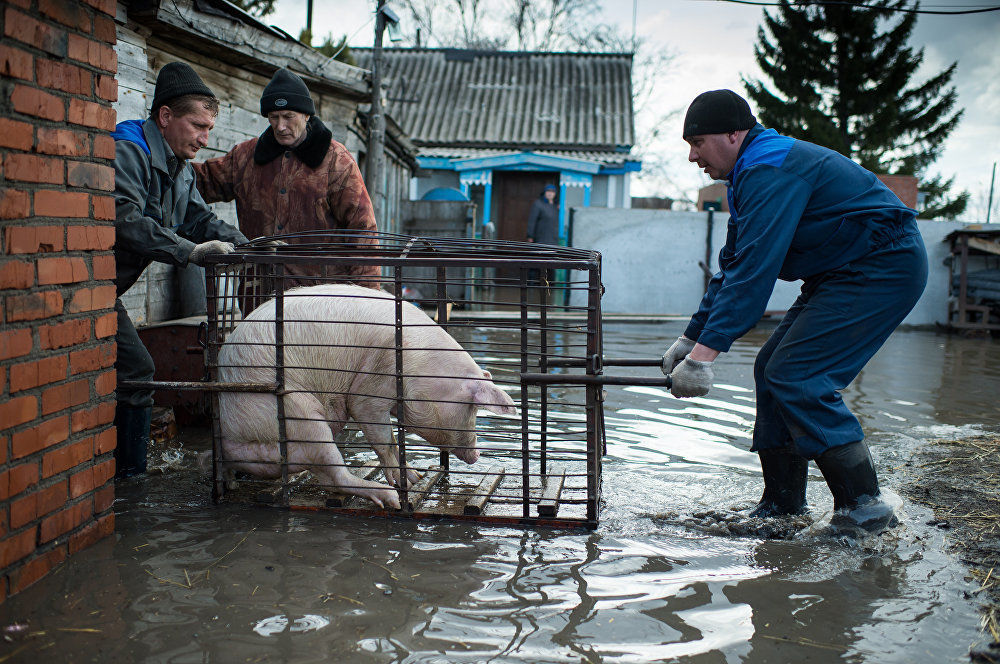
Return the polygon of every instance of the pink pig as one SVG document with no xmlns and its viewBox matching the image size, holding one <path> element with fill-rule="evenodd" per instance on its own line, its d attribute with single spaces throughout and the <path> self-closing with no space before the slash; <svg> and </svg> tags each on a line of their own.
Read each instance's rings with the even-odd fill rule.
<svg viewBox="0 0 1000 664">
<path fill-rule="evenodd" d="M 320 285 L 289 290 L 284 299 L 284 356 L 286 389 L 285 410 L 289 473 L 307 469 L 343 492 L 368 498 L 381 507 L 400 508 L 397 492 L 387 484 L 361 479 L 348 471 L 333 437 L 353 418 L 377 454 L 390 484 L 399 484 L 399 464 L 389 414 L 396 414 L 395 333 L 395 299 L 387 293 L 353 285 Z M 414 305 L 403 303 L 403 365 L 404 420 L 407 430 L 447 450 L 470 465 L 478 460 L 475 427 L 478 406 L 498 414 L 516 414 L 514 402 L 451 336 Z M 276 397 L 270 394 L 220 393 L 221 444 L 228 472 L 239 470 L 258 477 L 273 478 L 281 475 Z M 253 311 L 228 337 L 219 354 L 219 379 L 225 382 L 271 382 L 275 380 L 275 302 L 270 300 Z M 416 471 L 406 469 L 410 484 L 420 478 Z"/>
</svg>

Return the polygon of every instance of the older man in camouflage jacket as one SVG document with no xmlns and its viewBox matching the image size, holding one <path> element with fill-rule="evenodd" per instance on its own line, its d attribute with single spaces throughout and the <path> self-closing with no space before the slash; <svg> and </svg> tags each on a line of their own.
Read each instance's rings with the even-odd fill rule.
<svg viewBox="0 0 1000 664">
<path fill-rule="evenodd" d="M 236 200 L 240 228 L 248 237 L 279 236 L 309 230 L 343 230 L 360 232 L 351 242 L 359 244 L 375 244 L 376 238 L 364 236 L 377 230 L 372 205 L 358 166 L 349 151 L 332 137 L 332 133 L 315 114 L 315 107 L 307 87 L 300 77 L 286 69 L 279 69 L 262 92 L 260 113 L 268 119 L 269 127 L 258 137 L 238 144 L 226 155 L 195 165 L 198 189 L 207 202 Z M 316 278 L 333 278 L 378 288 L 379 267 L 374 265 L 328 266 L 322 269 L 315 265 L 286 264 L 287 285 L 316 283 Z M 244 298 L 240 308 L 250 308 Z M 285 238 L 294 245 L 296 238 Z"/>
</svg>

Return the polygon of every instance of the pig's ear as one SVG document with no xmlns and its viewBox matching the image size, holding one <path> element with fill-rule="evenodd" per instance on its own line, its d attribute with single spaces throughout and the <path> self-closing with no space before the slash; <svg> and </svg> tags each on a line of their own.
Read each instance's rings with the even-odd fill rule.
<svg viewBox="0 0 1000 664">
<path fill-rule="evenodd" d="M 509 395 L 488 380 L 475 380 L 472 387 L 474 403 L 483 407 L 491 412 L 498 414 L 508 414 L 513 415 L 517 412 L 515 403 Z M 483 373 L 488 375 L 488 371 Z"/>
<path fill-rule="evenodd" d="M 482 370 L 482 374 L 484 378 L 488 380 L 492 380 L 492 376 L 490 372 L 486 370 Z"/>
</svg>

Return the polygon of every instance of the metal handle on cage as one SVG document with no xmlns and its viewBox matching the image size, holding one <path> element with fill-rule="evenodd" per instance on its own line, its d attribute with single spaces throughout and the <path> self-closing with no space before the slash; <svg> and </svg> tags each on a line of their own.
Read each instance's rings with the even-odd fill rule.
<svg viewBox="0 0 1000 664">
<path fill-rule="evenodd" d="M 672 384 L 670 376 L 656 377 L 613 376 L 584 374 L 558 374 L 536 373 L 520 373 L 520 379 L 522 383 L 542 385 L 600 385 L 649 386 L 670 388 Z"/>
<path fill-rule="evenodd" d="M 642 377 L 568 374 L 522 373 L 521 378 L 522 382 L 534 384 L 584 384 L 653 386 L 671 388 L 671 382 L 669 376 L 650 378 Z M 603 358 L 597 354 L 589 358 L 544 358 L 539 362 L 540 368 L 588 368 L 595 372 L 602 371 L 604 367 L 645 367 L 650 366 L 661 367 L 663 358 Z"/>
</svg>

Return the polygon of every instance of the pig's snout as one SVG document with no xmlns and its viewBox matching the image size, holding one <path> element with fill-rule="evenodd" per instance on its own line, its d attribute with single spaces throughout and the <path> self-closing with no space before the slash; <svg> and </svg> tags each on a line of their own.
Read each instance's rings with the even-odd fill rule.
<svg viewBox="0 0 1000 664">
<path fill-rule="evenodd" d="M 475 463 L 479 458 L 480 454 L 479 450 L 473 447 L 454 447 L 451 451 L 457 458 L 469 464 Z"/>
</svg>

